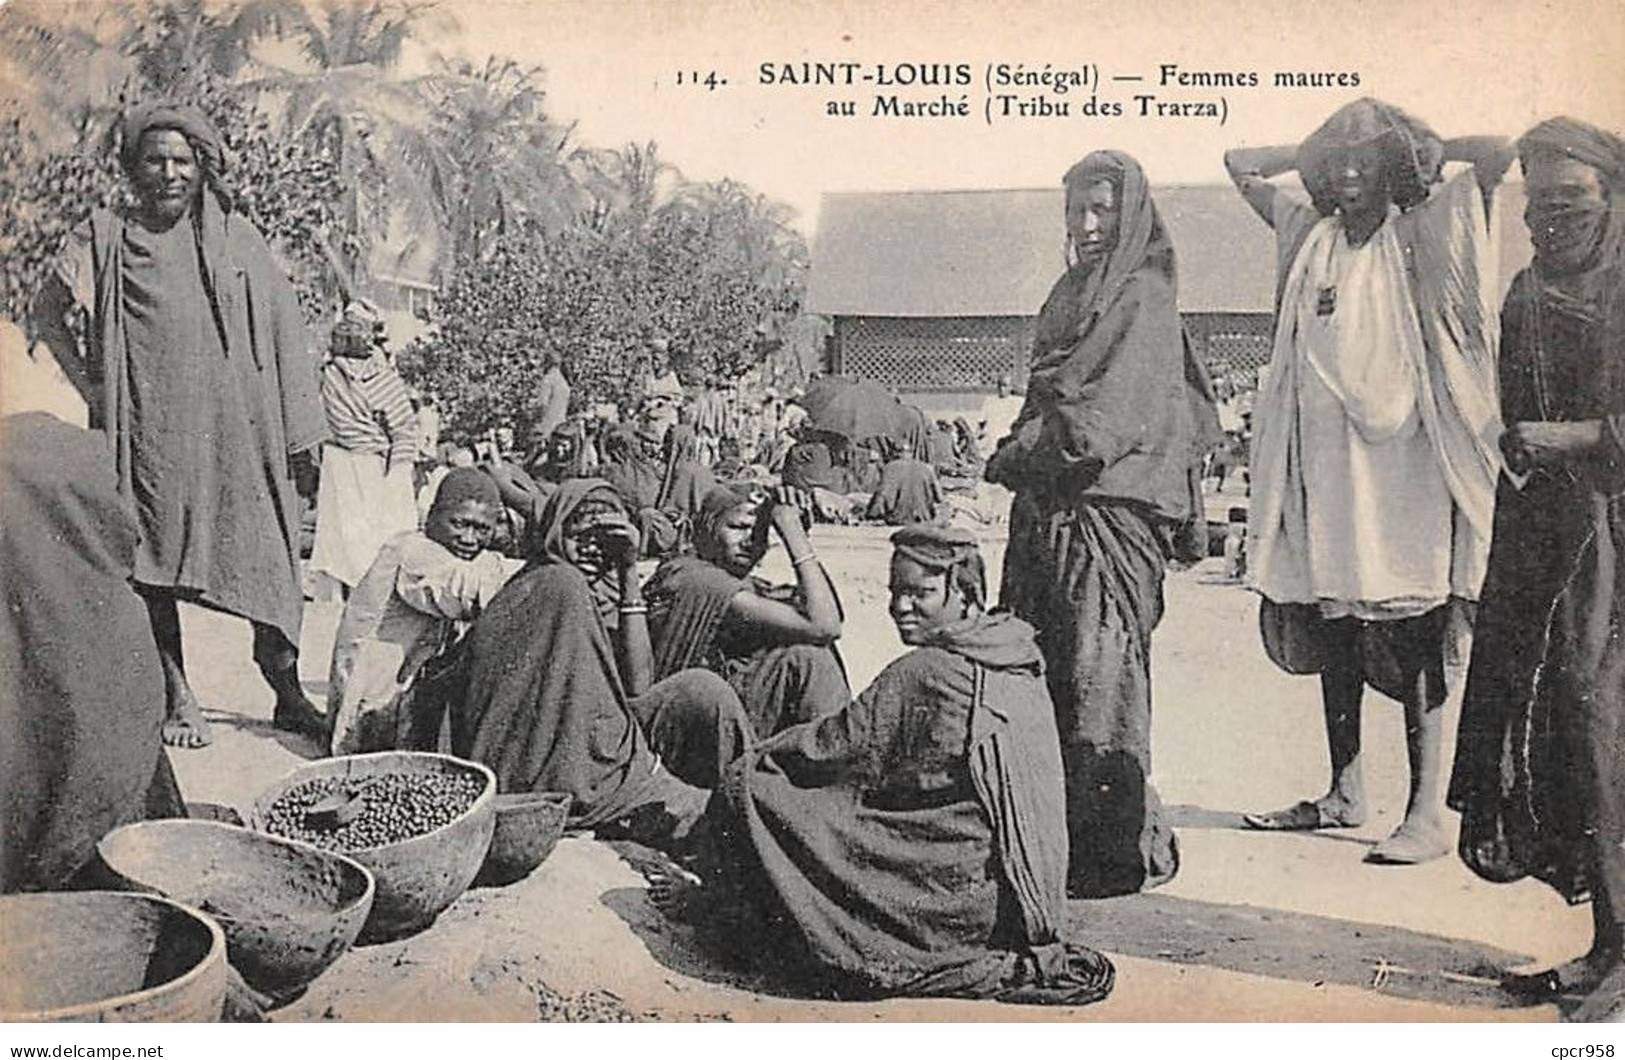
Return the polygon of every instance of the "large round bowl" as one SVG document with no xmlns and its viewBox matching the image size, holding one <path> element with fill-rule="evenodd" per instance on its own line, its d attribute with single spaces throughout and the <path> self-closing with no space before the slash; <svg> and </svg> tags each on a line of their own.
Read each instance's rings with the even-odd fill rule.
<svg viewBox="0 0 1625 1060">
<path fill-rule="evenodd" d="M 222 928 L 203 913 L 158 896 L 131 893 L 89 892 L 0 895 L 0 1022 L 211 1022 L 221 1018 L 227 983 L 227 947 Z"/>
<path fill-rule="evenodd" d="M 496 779 L 485 765 L 445 755 L 408 751 L 388 751 L 315 761 L 294 770 L 256 798 L 249 812 L 249 825 L 257 831 L 267 831 L 269 812 L 276 800 L 295 786 L 315 779 L 360 778 L 400 774 L 475 774 L 483 780 L 483 789 L 471 807 L 461 816 L 431 832 L 399 842 L 371 848 L 341 851 L 372 872 L 377 886 L 372 908 L 358 939 L 365 943 L 402 937 L 427 927 L 468 888 L 481 866 L 490 844 L 495 822 L 494 803 Z"/>
<path fill-rule="evenodd" d="M 496 824 L 489 851 L 475 883 L 484 886 L 505 886 L 526 877 L 544 862 L 561 838 L 572 801 L 570 794 L 555 792 L 526 792 L 497 795 L 495 800 Z"/>
<path fill-rule="evenodd" d="M 106 835 L 97 846 L 102 862 L 118 882 L 132 889 L 154 892 L 198 908 L 217 920 L 226 933 L 229 960 L 250 986 L 281 1004 L 294 997 L 353 945 L 371 909 L 375 893 L 372 873 L 350 858 L 299 842 L 223 823 L 200 820 L 157 820 L 128 824 Z"/>
</svg>

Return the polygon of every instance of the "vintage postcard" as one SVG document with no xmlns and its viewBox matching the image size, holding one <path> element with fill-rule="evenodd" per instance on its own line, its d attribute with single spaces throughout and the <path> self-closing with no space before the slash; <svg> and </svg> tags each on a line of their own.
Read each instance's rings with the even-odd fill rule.
<svg viewBox="0 0 1625 1060">
<path fill-rule="evenodd" d="M 1625 581 L 1625 361 L 1625 18 L 1608 0 L 1042 3 L 716 0 L 8 0 L 0 5 L 0 585 L 0 1019 L 323 1022 L 1537 1022 L 1618 1020 L 1625 1002 Z"/>
</svg>

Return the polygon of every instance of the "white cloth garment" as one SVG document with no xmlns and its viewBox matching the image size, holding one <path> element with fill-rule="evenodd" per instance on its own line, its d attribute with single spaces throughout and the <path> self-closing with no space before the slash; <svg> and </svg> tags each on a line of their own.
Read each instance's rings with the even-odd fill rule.
<svg viewBox="0 0 1625 1060">
<path fill-rule="evenodd" d="M 1319 218 L 1308 205 L 1278 193 L 1274 223 L 1287 268 L 1271 364 L 1261 384 L 1256 408 L 1252 508 L 1249 530 L 1250 575 L 1254 588 L 1278 603 L 1317 603 L 1326 617 L 1397 618 L 1423 613 L 1453 597 L 1476 599 L 1485 568 L 1499 455 L 1493 443 L 1500 429 L 1495 376 L 1494 241 L 1478 185 L 1470 169 L 1453 178 L 1407 216 L 1395 210 L 1363 247 L 1350 247 L 1339 218 Z"/>
</svg>

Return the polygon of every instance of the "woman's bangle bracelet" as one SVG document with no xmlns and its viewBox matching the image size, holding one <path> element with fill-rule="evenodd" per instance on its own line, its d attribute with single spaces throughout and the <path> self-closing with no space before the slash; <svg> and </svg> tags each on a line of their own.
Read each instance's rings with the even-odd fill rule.
<svg viewBox="0 0 1625 1060">
<path fill-rule="evenodd" d="M 626 605 L 619 607 L 619 613 L 623 615 L 632 615 L 647 614 L 649 609 L 646 604 L 639 603 L 639 604 Z"/>
<path fill-rule="evenodd" d="M 818 556 L 814 551 L 798 558 L 792 558 L 791 562 L 793 567 L 798 567 L 805 563 L 818 561 Z"/>
</svg>

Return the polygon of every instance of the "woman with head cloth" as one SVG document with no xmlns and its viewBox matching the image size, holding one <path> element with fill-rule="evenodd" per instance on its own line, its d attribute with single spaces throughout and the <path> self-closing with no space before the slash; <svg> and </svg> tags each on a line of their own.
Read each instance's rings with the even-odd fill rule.
<svg viewBox="0 0 1625 1060">
<path fill-rule="evenodd" d="M 885 668 L 868 689 L 840 709 L 735 751 L 719 765 L 720 785 L 706 813 L 715 842 L 700 847 L 697 878 L 655 877 L 651 897 L 669 915 L 722 922 L 718 934 L 797 985 L 836 997 L 941 996 L 996 999 L 1010 1003 L 1084 1005 L 1107 997 L 1115 978 L 1111 961 L 1065 933 L 1067 844 L 1062 771 L 1055 721 L 1032 628 L 1012 615 L 986 612 L 985 569 L 974 537 L 962 530 L 918 525 L 893 535 L 889 613 L 908 652 Z"/>
<path fill-rule="evenodd" d="M 624 823 L 648 841 L 664 843 L 681 837 L 699 816 L 714 778 L 719 745 L 728 750 L 745 742 L 747 724 L 736 696 L 720 676 L 691 669 L 654 681 L 645 605 L 637 577 L 638 533 L 616 491 L 601 479 L 575 479 L 564 482 L 547 500 L 526 539 L 527 564 L 486 607 L 469 634 L 461 665 L 468 691 L 452 715 L 453 752 L 490 765 L 503 792 L 558 791 L 572 795 L 571 827 L 594 828 Z M 645 731 L 665 734 L 671 746 L 652 745 Z"/>
<path fill-rule="evenodd" d="M 1463 701 L 1449 802 L 1462 813 L 1458 853 L 1473 872 L 1497 883 L 1534 876 L 1571 902 L 1592 901 L 1591 949 L 1574 961 L 1537 975 L 1512 977 L 1506 986 L 1529 999 L 1590 996 L 1570 1017 L 1579 1020 L 1618 1019 L 1625 1008 L 1625 635 L 1625 318 L 1625 138 L 1568 117 L 1537 124 L 1517 142 L 1528 200 L 1525 216 L 1534 248 L 1534 262 L 1514 279 L 1503 308 L 1499 372 L 1505 432 L 1499 440 L 1510 470 L 1499 482 L 1492 541 Z"/>
<path fill-rule="evenodd" d="M 256 228 L 234 208 L 220 135 L 197 107 L 158 104 L 139 107 L 123 121 L 120 159 L 137 195 L 132 211 L 94 215 L 87 236 L 62 265 L 56 303 L 41 306 L 40 326 L 61 340 L 63 318 L 75 299 L 90 314 L 88 364 L 92 424 L 106 431 L 120 492 L 134 504 L 141 532 L 133 579 L 147 603 L 164 670 L 168 715 L 163 738 L 172 745 L 197 747 L 209 741 L 208 728 L 186 678 L 176 603 L 182 600 L 247 618 L 254 626 L 254 658 L 276 695 L 274 721 L 279 727 L 321 733 L 322 717 L 301 689 L 296 661 L 302 609 L 297 536 L 301 521 L 295 489 L 309 497 L 314 481 L 312 454 L 327 434 L 311 350 L 292 288 Z M 72 339 L 52 345 L 72 350 Z"/>
<path fill-rule="evenodd" d="M 780 487 L 767 500 L 720 486 L 707 495 L 694 522 L 695 554 L 664 560 L 644 588 L 649 601 L 656 679 L 693 667 L 703 667 L 725 676 L 740 697 L 756 733 L 762 736 L 845 706 L 851 698 L 844 668 L 834 646 L 842 631 L 842 612 L 834 587 L 812 547 L 801 521 L 806 506 L 789 487 Z M 797 579 L 794 587 L 772 586 L 752 573 L 768 549 L 770 528 L 784 544 Z"/>
<path fill-rule="evenodd" d="M 1248 815 L 1250 827 L 1274 829 L 1359 828 L 1368 816 L 1360 756 L 1361 704 L 1366 684 L 1404 704 L 1411 783 L 1402 823 L 1367 855 L 1371 862 L 1414 865 L 1448 852 L 1441 814 L 1444 653 L 1455 602 L 1476 600 L 1484 574 L 1499 457 L 1493 444 L 1499 423 L 1494 364 L 1494 260 L 1488 206 L 1512 155 L 1508 144 L 1492 137 L 1442 141 L 1426 125 L 1390 105 L 1366 98 L 1340 109 L 1298 147 L 1231 150 L 1225 163 L 1246 201 L 1274 229 L 1279 252 L 1278 316 L 1272 359 L 1257 396 L 1248 535 L 1249 577 L 1260 594 L 1264 647 L 1287 673 L 1318 674 L 1332 771 L 1326 794 L 1273 812 Z M 1297 168 L 1310 201 L 1273 185 L 1268 178 Z M 1471 163 L 1434 192 L 1444 161 Z"/>
<path fill-rule="evenodd" d="M 1161 615 L 1163 572 L 1181 526 L 1202 516 L 1195 467 L 1217 429 L 1210 382 L 1186 344 L 1176 305 L 1174 252 L 1138 162 L 1117 151 L 1098 151 L 1087 156 L 1064 177 L 1069 268 L 1054 286 L 1039 316 L 1025 406 L 986 464 L 985 477 L 1014 491 L 1001 603 L 1036 628 L 1058 717 L 1065 766 L 1071 853 L 1069 888 L 1077 896 L 1130 893 L 1165 881 L 1178 870 L 1177 843 L 1150 778 L 1150 640 Z"/>
</svg>

